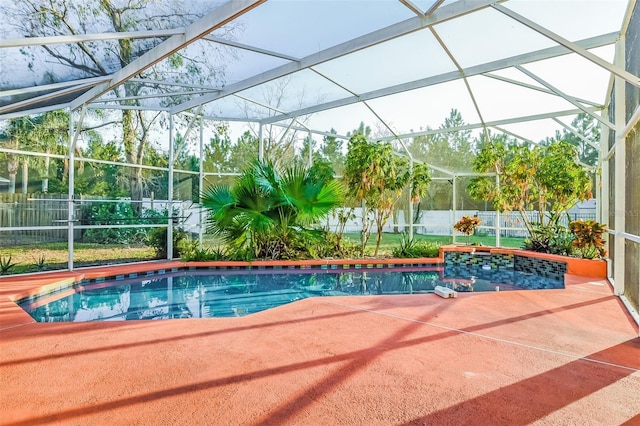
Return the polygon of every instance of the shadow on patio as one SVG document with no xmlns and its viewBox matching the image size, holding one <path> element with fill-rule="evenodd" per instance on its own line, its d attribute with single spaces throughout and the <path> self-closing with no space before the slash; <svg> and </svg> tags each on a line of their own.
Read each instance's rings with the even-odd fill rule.
<svg viewBox="0 0 640 426">
<path fill-rule="evenodd" d="M 0 410 L 6 425 L 127 423 L 156 424 L 186 423 L 193 424 L 527 424 L 538 421 L 580 424 L 619 424 L 632 421 L 638 414 L 640 387 L 640 341 L 637 329 L 607 288 L 591 292 L 570 289 L 558 291 L 529 291 L 463 295 L 457 300 L 425 295 L 320 298 L 308 299 L 246 317 L 202 320 L 138 321 L 131 324 L 28 324 L 2 330 Z"/>
</svg>

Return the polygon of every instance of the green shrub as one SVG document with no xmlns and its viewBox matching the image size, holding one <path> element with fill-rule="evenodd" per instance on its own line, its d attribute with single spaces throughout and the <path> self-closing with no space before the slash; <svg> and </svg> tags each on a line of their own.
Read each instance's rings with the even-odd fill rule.
<svg viewBox="0 0 640 426">
<path fill-rule="evenodd" d="M 406 233 L 403 232 L 399 247 L 392 248 L 392 256 L 398 258 L 411 258 L 434 257 L 438 257 L 439 255 L 440 244 L 425 241 L 421 242 L 409 237 Z"/>
<path fill-rule="evenodd" d="M 532 230 L 529 238 L 525 239 L 524 249 L 542 253 L 554 254 L 566 256 L 570 256 L 574 254 L 575 250 L 573 243 L 574 238 L 567 228 L 557 225 L 553 225 L 541 226 L 537 224 Z"/>
<path fill-rule="evenodd" d="M 47 264 L 46 260 L 46 256 L 43 254 L 36 259 L 34 257 L 35 261 L 35 265 L 38 271 L 44 271 L 46 268 Z"/>
<path fill-rule="evenodd" d="M 604 257 L 608 254 L 605 248 L 606 242 L 602 236 L 608 227 L 593 220 L 575 220 L 568 225 L 571 233 L 574 237 L 572 244 L 575 248 L 577 252 L 581 257 L 591 259 L 599 257 Z"/>
<path fill-rule="evenodd" d="M 179 249 L 181 259 L 185 261 L 215 261 L 228 260 L 229 256 L 224 249 L 219 247 L 214 249 L 200 249 L 198 240 L 190 243 L 186 240 L 183 240 Z"/>
<path fill-rule="evenodd" d="M 255 254 L 251 248 L 245 247 L 235 247 L 229 250 L 228 257 L 229 260 L 240 261 L 251 261 L 256 259 Z"/>
<path fill-rule="evenodd" d="M 0 256 L 0 275 L 9 272 L 9 270 L 17 265 L 17 263 L 12 263 L 12 257 L 10 254 L 8 257 L 2 256 Z"/>
<path fill-rule="evenodd" d="M 359 252 L 359 248 L 355 242 L 342 238 L 341 235 L 325 230 L 323 231 L 317 231 L 316 238 L 307 240 L 306 245 L 306 251 L 310 258 L 349 258 L 354 257 Z"/>
<path fill-rule="evenodd" d="M 112 225 L 129 225 L 134 226 L 138 224 L 159 223 L 166 223 L 166 212 L 163 214 L 150 209 L 145 209 L 141 216 L 136 216 L 129 202 L 115 203 L 110 203 L 96 202 L 83 207 L 81 223 L 88 225 L 104 225 L 98 228 L 84 230 L 83 241 L 89 243 L 143 245 L 147 237 L 147 230 L 139 228 L 116 228 L 110 226 Z"/>
<path fill-rule="evenodd" d="M 260 241 L 260 249 L 257 254 L 250 247 L 238 247 L 230 246 L 225 255 L 229 260 L 251 261 L 257 259 L 276 260 L 274 259 L 291 260 L 335 258 L 349 258 L 359 251 L 355 243 L 347 239 L 340 239 L 338 235 L 332 232 L 324 230 L 301 230 L 285 239 L 281 239 L 277 235 Z"/>
<path fill-rule="evenodd" d="M 488 231 L 484 229 L 477 229 L 474 233 L 475 236 L 478 237 L 487 237 L 488 235 Z"/>
<path fill-rule="evenodd" d="M 167 227 L 161 228 L 153 228 L 149 233 L 147 240 L 147 245 L 148 245 L 156 250 L 157 257 L 162 259 L 167 257 Z M 173 228 L 173 258 L 179 258 L 181 254 L 180 250 L 184 248 L 185 243 L 189 243 L 189 236 L 185 231 L 180 228 Z"/>
</svg>

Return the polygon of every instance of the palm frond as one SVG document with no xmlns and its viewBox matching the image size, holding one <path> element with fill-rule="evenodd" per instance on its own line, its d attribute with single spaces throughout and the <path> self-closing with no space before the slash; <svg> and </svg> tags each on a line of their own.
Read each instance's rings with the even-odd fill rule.
<svg viewBox="0 0 640 426">
<path fill-rule="evenodd" d="M 233 205 L 235 203 L 235 199 L 228 185 L 213 185 L 203 190 L 201 196 L 202 204 L 205 208 L 216 211 L 227 206 Z"/>
<path fill-rule="evenodd" d="M 275 194 L 280 191 L 281 183 L 281 179 L 282 179 L 278 170 L 274 163 L 269 160 L 260 161 L 256 160 L 252 165 L 248 172 L 252 174 L 255 183 L 259 188 L 269 194 Z"/>
<path fill-rule="evenodd" d="M 296 210 L 296 222 L 302 225 L 310 225 L 321 220 L 329 214 L 331 210 L 340 205 L 344 199 L 343 187 L 336 180 L 326 183 L 321 181 L 317 182 L 313 182 L 309 179 L 300 187 L 296 188 L 293 192 L 288 194 L 288 199 Z"/>
<path fill-rule="evenodd" d="M 228 186 L 224 185 L 214 185 L 203 190 L 201 195 L 202 205 L 208 210 L 207 221 L 207 230 L 215 234 L 219 234 L 224 227 L 232 220 L 233 216 L 231 210 L 234 208 L 236 200 Z"/>
</svg>

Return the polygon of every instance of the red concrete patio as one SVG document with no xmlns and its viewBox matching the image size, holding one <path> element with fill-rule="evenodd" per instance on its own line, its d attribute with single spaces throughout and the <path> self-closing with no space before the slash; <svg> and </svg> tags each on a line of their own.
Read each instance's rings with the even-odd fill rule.
<svg viewBox="0 0 640 426">
<path fill-rule="evenodd" d="M 458 299 L 442 299 L 434 295 L 336 297 L 308 299 L 246 317 L 234 318 L 94 323 L 36 323 L 9 298 L 62 277 L 77 277 L 81 273 L 60 273 L 0 280 L 0 424 L 5 425 L 195 424 L 218 425 L 298 424 L 303 425 L 420 425 L 599 425 L 640 424 L 640 342 L 637 325 L 604 280 L 567 275 L 566 290 L 460 293 Z"/>
</svg>

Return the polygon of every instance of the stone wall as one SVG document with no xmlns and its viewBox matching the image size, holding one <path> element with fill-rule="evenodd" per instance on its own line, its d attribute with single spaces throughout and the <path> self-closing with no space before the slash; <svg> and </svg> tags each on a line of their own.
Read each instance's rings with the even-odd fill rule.
<svg viewBox="0 0 640 426">
<path fill-rule="evenodd" d="M 471 269 L 482 269 L 483 267 L 493 271 L 514 271 L 531 274 L 564 282 L 564 276 L 567 272 L 567 265 L 565 262 L 514 254 L 496 253 L 492 253 L 488 251 L 444 251 L 444 260 L 445 266 L 449 268 L 464 267 Z"/>
<path fill-rule="evenodd" d="M 564 282 L 564 276 L 567 271 L 567 264 L 563 262 L 559 262 L 546 259 L 542 259 L 531 257 L 515 255 L 514 258 L 514 271 L 531 273 L 540 276 Z"/>
</svg>

